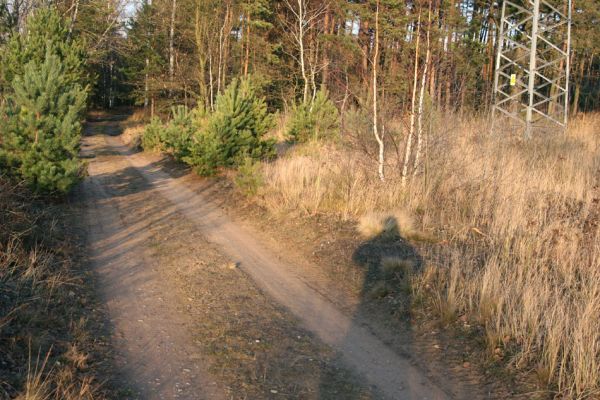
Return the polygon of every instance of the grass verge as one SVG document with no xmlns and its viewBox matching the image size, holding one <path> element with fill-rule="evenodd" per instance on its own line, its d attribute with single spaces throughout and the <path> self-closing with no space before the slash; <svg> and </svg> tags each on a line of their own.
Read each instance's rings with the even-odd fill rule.
<svg viewBox="0 0 600 400">
<path fill-rule="evenodd" d="M 96 355 L 104 352 L 102 341 L 96 341 L 90 333 L 97 320 L 88 280 L 82 271 L 78 269 L 78 242 L 67 228 L 68 205 L 56 203 L 51 200 L 36 197 L 25 188 L 0 177 L 0 398 L 16 398 L 20 400 L 60 399 L 64 400 L 105 399 L 108 393 L 100 388 L 97 367 L 102 364 L 102 359 Z"/>
<path fill-rule="evenodd" d="M 355 223 L 365 238 L 384 235 L 396 224 L 400 235 L 418 247 L 423 262 L 410 277 L 413 311 L 426 319 L 437 319 L 444 327 L 458 321 L 470 327 L 485 340 L 489 357 L 509 370 L 532 376 L 545 396 L 561 398 L 588 398 L 600 395 L 600 193 L 600 115 L 587 115 L 575 120 L 566 135 L 547 135 L 526 142 L 507 133 L 491 133 L 482 119 L 460 120 L 448 115 L 429 133 L 427 154 L 421 167 L 403 184 L 401 177 L 401 152 L 388 151 L 387 182 L 377 180 L 375 161 L 368 149 L 373 148 L 368 132 L 351 132 L 338 144 L 311 143 L 297 147 L 275 162 L 262 164 L 262 183 L 252 199 L 277 216 L 327 215 Z M 384 268 L 390 269 L 391 261 L 386 259 Z"/>
</svg>

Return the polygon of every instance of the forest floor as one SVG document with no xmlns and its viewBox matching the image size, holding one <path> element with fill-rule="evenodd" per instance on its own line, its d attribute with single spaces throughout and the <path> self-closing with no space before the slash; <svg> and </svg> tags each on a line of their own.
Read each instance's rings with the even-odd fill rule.
<svg viewBox="0 0 600 400">
<path fill-rule="evenodd" d="M 314 229 L 298 219 L 279 223 L 245 202 L 226 181 L 201 179 L 159 155 L 136 152 L 122 142 L 120 118 L 112 117 L 89 122 L 82 146 L 82 155 L 88 162 L 88 176 L 77 195 L 86 217 L 80 221 L 86 231 L 91 266 L 96 273 L 101 297 L 106 304 L 115 366 L 115 385 L 131 389 L 122 393 L 124 398 L 163 399 L 343 399 L 473 399 L 514 397 L 505 384 L 491 383 L 486 374 L 471 366 L 468 341 L 449 344 L 435 326 L 415 328 L 406 318 L 391 315 L 372 291 L 368 271 L 363 274 L 363 291 L 336 277 L 347 262 L 382 256 L 382 251 L 390 251 L 390 245 L 373 242 L 359 243 L 348 226 L 336 225 L 341 237 L 332 237 L 328 220 L 316 224 Z M 408 244 L 395 243 L 393 252 L 416 252 Z"/>
</svg>

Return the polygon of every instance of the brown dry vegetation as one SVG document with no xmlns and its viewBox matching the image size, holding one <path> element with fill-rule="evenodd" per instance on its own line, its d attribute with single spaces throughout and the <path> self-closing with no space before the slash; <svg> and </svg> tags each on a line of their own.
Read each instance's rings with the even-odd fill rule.
<svg viewBox="0 0 600 400">
<path fill-rule="evenodd" d="M 566 135 L 548 136 L 525 142 L 506 133 L 492 135 L 486 122 L 479 119 L 458 121 L 454 116 L 443 116 L 431 131 L 425 166 L 403 187 L 400 179 L 397 153 L 389 151 L 386 183 L 377 180 L 375 160 L 364 150 L 369 132 L 348 134 L 337 144 L 307 144 L 294 148 L 278 161 L 262 165 L 263 180 L 255 200 L 276 214 L 293 213 L 300 215 L 329 214 L 356 221 L 359 228 L 367 237 L 385 232 L 387 215 L 398 220 L 401 234 L 415 241 L 433 243 L 423 246 L 424 265 L 412 277 L 412 291 L 416 309 L 436 314 L 444 324 L 465 317 L 484 330 L 491 357 L 501 358 L 509 369 L 534 375 L 541 385 L 557 397 L 588 398 L 600 395 L 600 207 L 600 115 L 584 115 L 574 122 Z"/>
<path fill-rule="evenodd" d="M 16 186 L 0 176 L 0 398 L 15 398 L 22 400 L 60 399 L 65 400 L 97 399 L 104 397 L 97 389 L 98 384 L 89 351 L 93 340 L 89 334 L 90 327 L 84 309 L 89 300 L 83 278 L 76 271 L 74 259 L 76 253 L 75 242 L 68 236 L 64 226 L 65 206 L 34 198 L 31 193 L 21 186 Z"/>
</svg>

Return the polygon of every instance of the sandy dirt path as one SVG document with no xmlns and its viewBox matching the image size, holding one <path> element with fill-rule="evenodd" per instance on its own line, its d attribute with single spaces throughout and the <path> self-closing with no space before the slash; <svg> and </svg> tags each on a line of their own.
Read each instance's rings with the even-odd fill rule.
<svg viewBox="0 0 600 400">
<path fill-rule="evenodd" d="M 86 203 L 86 221 L 91 264 L 98 276 L 101 284 L 100 293 L 108 308 L 118 371 L 123 386 L 129 388 L 134 392 L 125 394 L 125 398 L 154 399 L 225 399 L 203 366 L 202 357 L 192 344 L 192 338 L 187 327 L 193 324 L 178 307 L 173 291 L 163 283 L 157 270 L 157 266 L 149 256 L 145 243 L 151 232 L 144 227 L 153 221 L 136 221 L 125 210 L 124 203 L 133 199 L 122 200 L 122 188 L 114 185 L 116 174 L 129 166 L 127 159 L 112 151 L 106 144 L 107 137 L 103 135 L 92 135 L 84 138 L 82 157 L 90 157 L 88 168 L 89 177 L 84 181 L 81 190 Z M 128 192 L 138 193 L 135 201 L 142 212 L 145 204 L 163 202 L 165 212 L 161 215 L 152 215 L 154 219 L 169 217 L 169 203 L 151 190 L 142 190 L 138 187 L 129 187 Z"/>
<path fill-rule="evenodd" d="M 368 328 L 357 322 L 304 280 L 299 269 L 285 262 L 283 254 L 278 254 L 259 241 L 251 230 L 232 221 L 218 205 L 198 191 L 192 191 L 178 178 L 167 174 L 153 158 L 141 153 L 132 153 L 116 136 L 94 135 L 84 139 L 84 155 L 90 155 L 89 176 L 84 187 L 89 205 L 88 220 L 94 264 L 105 284 L 104 289 L 115 329 L 124 338 L 120 348 L 132 381 L 137 382 L 143 398 L 220 398 L 219 392 L 193 351 L 185 327 L 188 321 L 170 305 L 175 304 L 153 271 L 152 261 L 140 250 L 145 239 L 145 232 L 126 222 L 127 215 L 120 215 L 115 203 L 118 199 L 105 189 L 112 176 L 132 167 L 144 178 L 144 197 L 139 200 L 139 207 L 144 207 L 144 202 L 165 202 L 165 210 L 173 207 L 196 225 L 198 230 L 232 259 L 269 295 L 293 313 L 305 327 L 341 354 L 342 361 L 391 399 L 445 399 L 453 397 L 407 359 L 397 354 L 371 333 Z"/>
</svg>

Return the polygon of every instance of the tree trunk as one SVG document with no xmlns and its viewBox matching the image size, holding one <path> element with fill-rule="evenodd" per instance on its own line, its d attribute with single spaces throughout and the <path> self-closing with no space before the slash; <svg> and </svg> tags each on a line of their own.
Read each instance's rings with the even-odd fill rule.
<svg viewBox="0 0 600 400">
<path fill-rule="evenodd" d="M 411 105 L 410 128 L 407 140 L 402 173 L 402 186 L 406 186 L 410 161 L 412 150 L 412 143 L 415 131 L 416 109 L 416 97 L 418 82 L 419 55 L 421 19 L 420 10 L 418 10 L 419 13 L 417 25 L 417 33 L 415 54 L 414 63 L 413 88 L 412 91 Z"/>
<path fill-rule="evenodd" d="M 213 68 L 212 55 L 213 54 L 209 53 L 209 89 L 210 91 L 209 96 L 209 100 L 210 110 L 213 111 L 215 110 L 214 105 L 214 85 Z"/>
<path fill-rule="evenodd" d="M 204 44 L 204 39 L 203 35 L 206 31 L 205 27 L 202 24 L 201 18 L 200 5 L 197 3 L 195 19 L 195 29 L 196 49 L 198 57 L 198 71 L 197 69 L 198 77 L 197 76 L 198 82 L 200 98 L 206 108 L 210 104 L 207 91 L 205 73 L 206 75 L 206 52 L 210 50 Z"/>
<path fill-rule="evenodd" d="M 217 68 L 218 66 L 217 75 L 217 94 L 219 94 L 221 89 L 221 80 L 222 76 L 221 74 L 222 70 L 223 54 L 223 35 L 225 27 L 225 21 L 224 23 L 221 27 L 219 35 L 219 41 L 218 45 L 219 49 L 219 54 L 218 63 Z"/>
<path fill-rule="evenodd" d="M 585 71 L 585 60 L 582 56 L 579 67 L 579 75 L 576 81 L 575 87 L 575 91 L 573 99 L 572 111 L 572 115 L 575 116 L 579 113 L 579 105 L 581 90 L 581 86 L 583 78 L 583 75 Z"/>
<path fill-rule="evenodd" d="M 147 57 L 145 60 L 146 69 L 145 73 L 144 90 L 144 111 L 147 112 L 147 109 L 149 101 L 148 92 L 149 94 L 149 75 L 148 71 L 149 67 L 149 60 Z"/>
<path fill-rule="evenodd" d="M 426 37 L 426 55 L 421 80 L 421 84 L 419 98 L 418 115 L 417 138 L 417 145 L 415 157 L 413 174 L 417 174 L 422 152 L 424 139 L 423 126 L 423 120 L 424 98 L 430 60 L 431 49 L 430 42 L 431 18 L 431 3 L 430 1 L 428 16 L 428 25 Z"/>
<path fill-rule="evenodd" d="M 174 45 L 175 24 L 176 10 L 176 0 L 172 0 L 172 6 L 170 23 L 169 40 L 169 76 L 171 87 L 169 91 L 173 90 L 172 89 L 174 78 L 174 68 L 175 64 Z"/>
<path fill-rule="evenodd" d="M 232 26 L 232 21 L 233 17 L 232 12 L 232 8 L 228 4 L 226 14 L 225 23 L 225 27 L 223 47 L 222 74 L 222 89 L 224 90 L 226 86 L 227 78 L 229 54 L 230 42 Z"/>
<path fill-rule="evenodd" d="M 322 60 L 323 66 L 321 76 L 322 77 L 321 86 L 325 90 L 327 87 L 329 76 L 329 46 L 327 40 L 323 49 L 323 55 Z M 333 30 L 333 25 L 332 17 L 329 11 L 329 5 L 325 13 L 324 22 L 324 30 L 325 34 L 331 34 Z"/>
<path fill-rule="evenodd" d="M 309 82 L 306 71 L 305 50 L 304 38 L 305 36 L 305 16 L 306 12 L 305 7 L 305 0 L 297 0 L 298 4 L 298 12 L 297 16 L 298 22 L 298 36 L 297 41 L 298 41 L 300 56 L 300 62 L 301 72 L 304 84 L 303 97 L 303 102 L 307 104 L 308 98 L 309 86 Z"/>
<path fill-rule="evenodd" d="M 251 15 L 249 9 L 248 11 L 246 29 L 246 47 L 245 51 L 244 70 L 243 68 L 244 73 L 244 77 L 248 76 L 249 63 L 250 51 L 250 31 Z"/>
<path fill-rule="evenodd" d="M 363 42 L 362 49 L 363 47 L 362 53 L 363 51 L 362 60 L 362 71 L 363 75 L 361 81 L 363 81 L 368 88 L 368 75 L 369 53 L 369 47 L 370 39 L 368 34 L 369 30 L 369 25 L 368 21 L 364 21 L 364 23 L 361 21 L 362 28 L 359 34 L 363 36 Z"/>
<path fill-rule="evenodd" d="M 72 36 L 72 33 L 78 17 L 79 4 L 79 0 L 74 0 L 73 8 L 74 8 L 71 21 L 70 20 L 69 31 L 69 38 L 73 37 Z"/>
<path fill-rule="evenodd" d="M 375 29 L 374 52 L 372 70 L 373 68 L 373 132 L 379 147 L 378 158 L 378 174 L 381 181 L 385 181 L 384 169 L 385 157 L 384 138 L 382 134 L 380 134 L 378 127 L 378 106 L 377 102 L 378 86 L 378 75 L 377 77 L 379 60 L 379 0 L 376 2 L 375 25 Z"/>
</svg>

